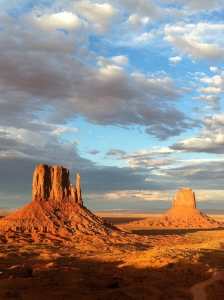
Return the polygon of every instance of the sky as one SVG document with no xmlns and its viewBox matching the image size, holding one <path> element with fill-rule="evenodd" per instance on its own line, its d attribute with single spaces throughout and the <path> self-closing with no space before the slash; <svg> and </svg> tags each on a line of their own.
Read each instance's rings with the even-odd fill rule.
<svg viewBox="0 0 224 300">
<path fill-rule="evenodd" d="M 224 42 L 224 2 L 219 0 L 131 0 L 96 1 L 86 0 L 77 1 L 29 0 L 0 0 L 0 207 L 21 207 L 31 201 L 32 178 L 35 167 L 42 163 L 61 166 L 70 169 L 70 183 L 75 183 L 76 173 L 80 173 L 84 205 L 91 209 L 148 209 L 170 207 L 172 198 L 182 188 L 189 187 L 195 192 L 198 207 L 223 209 L 224 207 Z"/>
</svg>

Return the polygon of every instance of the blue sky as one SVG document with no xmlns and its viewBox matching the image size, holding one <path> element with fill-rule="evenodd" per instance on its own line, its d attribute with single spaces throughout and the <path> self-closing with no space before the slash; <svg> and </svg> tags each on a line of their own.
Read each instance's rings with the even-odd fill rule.
<svg viewBox="0 0 224 300">
<path fill-rule="evenodd" d="M 75 174 L 80 172 L 82 179 L 82 191 L 85 205 L 91 209 L 124 208 L 168 207 L 172 198 L 182 187 L 191 187 L 195 192 L 200 207 L 222 208 L 224 199 L 223 187 L 224 175 L 224 107 L 223 99 L 224 79 L 223 1 L 164 0 L 112 1 L 9 1 L 0 1 L 0 207 L 20 207 L 31 201 L 31 185 L 33 172 L 37 164 L 60 165 L 71 170 L 71 182 L 75 182 Z"/>
</svg>

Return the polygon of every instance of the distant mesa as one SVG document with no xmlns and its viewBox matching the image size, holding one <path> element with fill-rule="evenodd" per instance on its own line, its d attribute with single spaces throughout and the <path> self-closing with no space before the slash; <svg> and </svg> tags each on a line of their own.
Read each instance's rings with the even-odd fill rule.
<svg viewBox="0 0 224 300">
<path fill-rule="evenodd" d="M 195 194 L 190 188 L 185 188 L 180 190 L 175 198 L 173 198 L 172 208 L 168 211 L 161 217 L 155 220 L 149 218 L 141 221 L 131 222 L 134 224 L 146 227 L 159 228 L 213 228 L 224 227 L 224 223 L 219 222 L 214 220 L 208 216 L 199 211 L 196 207 L 196 203 Z"/>
<path fill-rule="evenodd" d="M 69 170 L 60 166 L 49 166 L 45 164 L 40 164 L 35 169 L 33 176 L 32 187 L 32 201 L 21 209 L 1 219 L 0 220 L 0 242 L 6 243 L 17 242 L 29 243 L 33 242 L 37 243 L 41 242 L 45 243 L 64 242 L 75 242 L 83 240 L 97 241 L 115 237 L 121 243 L 124 239 L 126 243 L 129 234 L 130 235 L 128 231 L 122 228 L 118 228 L 101 218 L 96 216 L 83 205 L 81 190 L 81 176 L 77 173 L 76 180 L 76 188 L 71 184 L 69 178 Z"/>
<path fill-rule="evenodd" d="M 173 209 L 174 207 L 178 207 L 189 208 L 196 209 L 196 205 L 195 194 L 190 188 L 185 188 L 178 192 L 178 193 L 176 197 L 177 198 L 173 198 Z"/>
</svg>

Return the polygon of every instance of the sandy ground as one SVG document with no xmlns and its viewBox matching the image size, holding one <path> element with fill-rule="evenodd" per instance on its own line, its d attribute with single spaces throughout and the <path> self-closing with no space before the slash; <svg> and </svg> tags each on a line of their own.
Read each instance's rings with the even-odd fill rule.
<svg viewBox="0 0 224 300">
<path fill-rule="evenodd" d="M 214 276 L 214 272 L 221 272 L 224 267 L 224 230 L 216 229 L 203 230 L 191 229 L 180 229 L 142 230 L 136 227 L 133 231 L 142 237 L 142 242 L 122 244 L 105 242 L 99 243 L 84 241 L 74 244 L 63 245 L 59 243 L 54 245 L 36 244 L 0 244 L 0 299 L 59 300 L 65 299 L 102 300 L 151 299 L 149 300 L 205 299 L 212 300 L 223 299 L 224 291 L 224 276 Z M 146 218 L 156 218 L 160 215 L 145 215 L 97 214 L 115 224 L 130 228 L 129 222 Z M 32 267 L 32 277 L 24 278 L 23 273 L 14 273 L 12 267 L 21 266 L 18 270 Z M 224 221 L 224 215 L 212 215 L 213 220 Z M 195 291 L 195 285 L 204 281 L 202 292 L 196 287 Z M 194 293 L 199 293 L 199 298 L 194 298 Z M 200 293 L 204 293 L 206 298 L 200 298 Z"/>
</svg>

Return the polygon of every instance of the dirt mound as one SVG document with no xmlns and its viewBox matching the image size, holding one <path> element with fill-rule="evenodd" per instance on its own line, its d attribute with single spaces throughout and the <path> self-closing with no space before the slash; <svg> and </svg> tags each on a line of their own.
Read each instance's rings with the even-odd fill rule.
<svg viewBox="0 0 224 300">
<path fill-rule="evenodd" d="M 181 190 L 173 200 L 173 204 L 172 208 L 168 211 L 161 217 L 155 220 L 147 219 L 140 221 L 131 222 L 132 225 L 137 225 L 142 227 L 167 228 L 213 228 L 224 227 L 224 223 L 219 222 L 209 217 L 198 210 L 197 211 L 196 205 L 195 194 L 190 188 L 186 188 Z"/>
<path fill-rule="evenodd" d="M 59 242 L 70 242 L 79 241 L 83 239 L 88 240 L 99 240 L 103 241 L 106 239 L 111 242 L 115 242 L 115 238 L 120 242 L 126 242 L 131 239 L 130 234 L 126 229 L 116 227 L 90 212 L 82 203 L 80 181 L 80 174 L 77 175 L 76 188 L 70 184 L 69 177 L 69 171 L 65 168 L 56 166 L 52 167 L 42 164 L 36 167 L 33 178 L 33 201 L 14 213 L 0 220 L 0 242 L 4 243 L 17 242 L 42 242 L 46 243 Z"/>
</svg>

